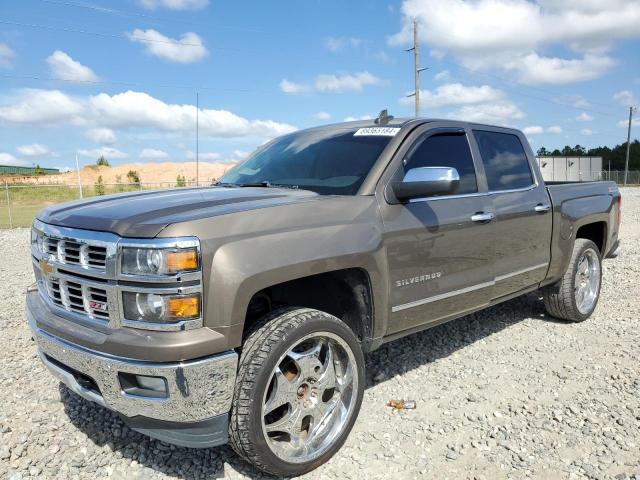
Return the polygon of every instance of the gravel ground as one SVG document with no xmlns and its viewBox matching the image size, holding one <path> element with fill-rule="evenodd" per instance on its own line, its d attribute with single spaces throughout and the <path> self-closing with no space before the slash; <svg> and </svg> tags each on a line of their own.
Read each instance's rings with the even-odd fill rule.
<svg viewBox="0 0 640 480">
<path fill-rule="evenodd" d="M 623 192 L 623 256 L 605 263 L 602 297 L 593 318 L 581 324 L 565 324 L 546 316 L 538 296 L 530 295 L 386 345 L 367 357 L 368 385 L 359 419 L 345 446 L 328 464 L 309 474 L 307 478 L 431 478 L 435 479 L 564 478 L 640 478 L 640 289 L 640 188 Z M 131 431 L 113 414 L 69 392 L 48 374 L 39 361 L 23 315 L 24 289 L 33 282 L 28 249 L 28 230 L 0 231 L 0 270 L 2 282 L 0 317 L 2 337 L 0 384 L 0 478 L 242 478 L 261 476 L 237 458 L 229 447 L 195 450 L 167 445 Z M 417 400 L 417 410 L 396 413 L 384 405 L 391 397 Z"/>
</svg>

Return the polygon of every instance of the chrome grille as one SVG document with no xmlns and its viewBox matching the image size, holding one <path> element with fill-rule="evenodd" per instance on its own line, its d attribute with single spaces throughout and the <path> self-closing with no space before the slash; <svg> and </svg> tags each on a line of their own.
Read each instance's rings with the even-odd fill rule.
<svg viewBox="0 0 640 480">
<path fill-rule="evenodd" d="M 59 239 L 54 237 L 45 236 L 43 239 L 43 250 L 54 258 L 59 262 L 64 264 L 77 265 L 101 270 L 105 270 L 106 266 L 107 249 L 103 246 L 91 245 L 80 241 Z"/>
<path fill-rule="evenodd" d="M 92 318 L 100 319 L 108 321 L 110 317 L 107 290 L 84 284 L 80 281 L 73 281 L 66 279 L 52 277 L 47 280 L 47 292 L 52 302 L 65 310 L 88 315 Z"/>
</svg>

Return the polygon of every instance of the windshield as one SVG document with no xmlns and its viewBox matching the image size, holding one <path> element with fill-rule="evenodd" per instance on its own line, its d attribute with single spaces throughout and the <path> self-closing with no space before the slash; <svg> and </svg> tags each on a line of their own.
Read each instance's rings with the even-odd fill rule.
<svg viewBox="0 0 640 480">
<path fill-rule="evenodd" d="M 276 139 L 254 153 L 246 160 L 231 170 L 220 179 L 219 183 L 239 185 L 245 184 L 270 186 L 287 186 L 314 191 L 323 195 L 355 195 L 374 163 L 388 143 L 391 137 L 374 135 L 354 135 L 358 129 L 323 129 L 298 132 Z"/>
</svg>

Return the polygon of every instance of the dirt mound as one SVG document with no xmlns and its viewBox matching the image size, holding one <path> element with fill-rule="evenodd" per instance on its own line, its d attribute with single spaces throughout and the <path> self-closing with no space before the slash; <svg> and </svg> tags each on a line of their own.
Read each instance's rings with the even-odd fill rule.
<svg viewBox="0 0 640 480">
<path fill-rule="evenodd" d="M 110 167 L 91 165 L 83 167 L 80 171 L 81 182 L 86 185 L 93 185 L 101 175 L 104 184 L 119 183 L 128 183 L 127 172 L 136 171 L 141 183 L 175 183 L 178 175 L 185 178 L 187 182 L 194 182 L 196 178 L 196 162 L 163 162 L 161 163 L 131 163 Z M 10 183 L 59 184 L 77 185 L 77 171 L 71 171 L 57 175 L 20 176 L 1 178 Z M 199 181 L 206 184 L 220 177 L 235 164 L 231 163 L 221 163 L 199 162 Z"/>
</svg>

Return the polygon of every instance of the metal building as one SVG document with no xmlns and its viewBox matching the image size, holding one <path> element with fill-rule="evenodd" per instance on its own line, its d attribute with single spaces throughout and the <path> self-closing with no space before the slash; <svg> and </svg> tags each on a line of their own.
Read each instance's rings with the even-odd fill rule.
<svg viewBox="0 0 640 480">
<path fill-rule="evenodd" d="M 571 156 L 569 157 L 535 157 L 539 165 L 544 181 L 581 181 L 600 180 L 602 177 L 602 165 L 603 161 L 602 157 L 585 157 Z"/>
</svg>

